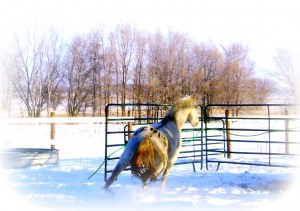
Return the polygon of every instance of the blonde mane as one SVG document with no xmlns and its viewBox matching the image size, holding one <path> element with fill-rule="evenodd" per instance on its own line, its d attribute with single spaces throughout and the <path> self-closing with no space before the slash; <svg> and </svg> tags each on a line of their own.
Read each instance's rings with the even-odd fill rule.
<svg viewBox="0 0 300 211">
<path fill-rule="evenodd" d="M 192 108 L 197 106 L 197 103 L 195 99 L 191 96 L 186 96 L 188 97 L 185 97 L 181 99 L 176 102 L 175 103 L 167 113 L 167 115 L 173 115 L 179 110 L 187 108 Z"/>
</svg>

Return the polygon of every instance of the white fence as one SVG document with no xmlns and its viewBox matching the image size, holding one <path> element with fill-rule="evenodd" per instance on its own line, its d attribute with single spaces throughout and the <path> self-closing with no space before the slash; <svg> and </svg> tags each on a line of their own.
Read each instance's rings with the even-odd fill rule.
<svg viewBox="0 0 300 211">
<path fill-rule="evenodd" d="M 105 118 L 99 117 L 84 117 L 72 118 L 54 117 L 52 118 L 4 118 L 0 119 L 0 134 L 1 139 L 0 144 L 0 148 L 4 149 L 13 148 L 34 148 L 49 149 L 54 145 L 59 151 L 60 165 L 73 165 L 96 166 L 100 165 L 104 156 L 104 126 Z M 51 130 L 51 125 L 55 124 L 55 131 Z M 51 133 L 55 132 L 54 139 L 51 139 Z"/>
</svg>

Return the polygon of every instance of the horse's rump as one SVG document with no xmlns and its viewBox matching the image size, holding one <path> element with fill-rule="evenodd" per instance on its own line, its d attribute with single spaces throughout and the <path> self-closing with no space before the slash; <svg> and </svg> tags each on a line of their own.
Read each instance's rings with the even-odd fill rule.
<svg viewBox="0 0 300 211">
<path fill-rule="evenodd" d="M 153 139 L 152 141 L 150 136 L 146 136 L 143 140 L 139 145 L 130 162 L 131 162 L 131 171 L 133 175 L 139 178 L 144 182 L 146 182 L 149 178 L 151 181 L 155 181 L 162 171 L 166 168 L 167 162 L 167 157 L 166 148 L 165 146 L 165 149 L 161 149 L 161 144 L 155 144 Z"/>
</svg>

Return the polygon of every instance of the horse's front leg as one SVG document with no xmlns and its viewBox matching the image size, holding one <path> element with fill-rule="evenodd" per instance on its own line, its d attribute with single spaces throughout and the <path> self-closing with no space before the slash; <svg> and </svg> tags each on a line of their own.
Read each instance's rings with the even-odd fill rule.
<svg viewBox="0 0 300 211">
<path fill-rule="evenodd" d="M 108 180 L 107 180 L 105 185 L 104 188 L 107 189 L 108 189 L 108 188 L 117 178 L 117 176 L 129 165 L 127 165 L 123 163 L 118 163 L 116 167 L 114 169 L 111 175 Z"/>
</svg>

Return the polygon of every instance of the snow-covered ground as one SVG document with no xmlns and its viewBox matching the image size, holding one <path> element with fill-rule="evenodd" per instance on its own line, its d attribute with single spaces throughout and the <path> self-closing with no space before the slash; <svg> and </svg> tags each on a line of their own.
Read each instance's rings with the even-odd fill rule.
<svg viewBox="0 0 300 211">
<path fill-rule="evenodd" d="M 139 181 L 128 172 L 123 172 L 109 190 L 104 190 L 103 168 L 92 179 L 87 179 L 97 168 L 103 160 L 104 148 L 104 130 L 103 125 L 95 124 L 84 124 L 76 125 L 71 124 L 67 125 L 58 125 L 56 129 L 57 135 L 55 142 L 56 147 L 60 150 L 61 166 L 39 166 L 22 169 L 1 169 L 0 183 L 3 195 L 0 199 L 0 210 L 7 210 L 120 210 L 134 210 L 138 211 L 147 210 L 230 210 L 283 210 L 288 206 L 290 210 L 297 210 L 298 199 L 297 194 L 300 187 L 298 180 L 298 169 L 290 168 L 263 167 L 243 165 L 232 165 L 222 164 L 219 171 L 215 171 L 215 166 L 210 166 L 209 170 L 200 170 L 200 165 L 196 164 L 197 171 L 193 173 L 192 164 L 174 166 L 164 189 L 160 188 L 160 182 L 150 183 L 147 190 L 142 189 Z M 5 125 L 1 124 L 1 148 L 8 147 L 49 147 L 52 142 L 49 138 L 49 125 L 42 124 L 27 128 L 23 125 Z"/>
<path fill-rule="evenodd" d="M 171 173 L 164 190 L 161 189 L 160 182 L 150 184 L 147 190 L 142 189 L 139 181 L 128 172 L 123 172 L 109 190 L 104 190 L 103 172 L 100 172 L 95 176 L 88 180 L 87 178 L 94 172 L 95 168 L 79 167 L 39 167 L 17 170 L 5 170 L 6 183 L 5 186 L 11 191 L 0 198 L 5 201 L 0 204 L 11 210 L 31 205 L 35 210 L 132 210 L 138 211 L 143 210 L 250 210 L 264 209 L 272 207 L 276 209 L 281 206 L 285 206 L 283 202 L 296 205 L 298 199 L 291 190 L 295 176 L 295 170 L 282 168 L 259 167 L 255 167 L 232 165 L 233 166 L 222 165 L 220 171 L 201 171 L 193 172 L 189 165 L 175 166 Z"/>
</svg>

